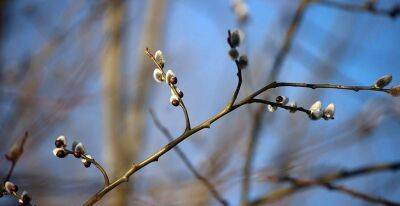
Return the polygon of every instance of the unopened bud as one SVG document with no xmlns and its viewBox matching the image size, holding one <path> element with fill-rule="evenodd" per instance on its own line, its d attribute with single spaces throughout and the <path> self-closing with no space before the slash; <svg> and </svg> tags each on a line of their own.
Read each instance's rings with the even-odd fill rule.
<svg viewBox="0 0 400 206">
<path fill-rule="evenodd" d="M 65 150 L 64 148 L 55 148 L 53 151 L 53 153 L 56 157 L 61 158 L 63 158 L 67 156 L 68 154 Z"/>
<path fill-rule="evenodd" d="M 272 113 L 273 111 L 274 113 L 277 109 L 277 107 L 276 106 L 268 105 L 267 106 L 267 110 Z"/>
<path fill-rule="evenodd" d="M 239 68 L 242 69 L 246 68 L 248 65 L 248 59 L 247 55 L 242 55 L 239 57 L 238 64 Z"/>
<path fill-rule="evenodd" d="M 27 192 L 25 191 L 24 190 L 21 196 L 21 201 L 23 202 L 20 202 L 24 205 L 28 205 L 30 203 L 31 199 L 31 198 Z"/>
<path fill-rule="evenodd" d="M 390 90 L 390 94 L 395 97 L 396 97 L 400 96 L 400 85 L 398 86 L 392 87 Z"/>
<path fill-rule="evenodd" d="M 67 146 L 67 144 L 66 137 L 64 136 L 59 136 L 55 141 L 55 145 L 58 149 L 59 148 Z"/>
<path fill-rule="evenodd" d="M 155 60 L 157 63 L 158 64 L 162 67 L 160 68 L 163 68 L 165 63 L 165 59 L 163 54 L 162 51 L 158 50 L 157 50 L 154 55 Z"/>
<path fill-rule="evenodd" d="M 91 166 L 91 161 L 92 157 L 90 155 L 86 155 L 86 158 L 82 158 L 81 160 L 84 166 L 87 168 Z"/>
<path fill-rule="evenodd" d="M 78 158 L 80 158 L 84 153 L 85 155 L 85 149 L 82 143 L 78 143 L 75 148 L 74 151 L 74 156 Z"/>
<path fill-rule="evenodd" d="M 170 103 L 174 106 L 179 106 L 179 98 L 174 94 L 172 95 L 171 95 L 170 99 Z"/>
<path fill-rule="evenodd" d="M 323 113 L 323 117 L 325 120 L 334 119 L 335 107 L 336 106 L 332 103 L 330 103 L 325 109 Z"/>
<path fill-rule="evenodd" d="M 9 181 L 6 181 L 4 185 L 4 189 L 5 189 L 7 193 L 11 194 L 18 191 L 18 187 L 13 183 Z"/>
<path fill-rule="evenodd" d="M 238 47 L 240 45 L 241 37 L 241 32 L 239 30 L 235 30 L 229 33 L 231 34 L 228 37 L 228 41 L 229 45 L 233 48 Z"/>
<path fill-rule="evenodd" d="M 180 98 L 183 98 L 184 94 L 178 87 L 175 87 L 176 92 Z M 173 96 L 174 92 L 173 89 L 171 87 L 171 93 Z"/>
<path fill-rule="evenodd" d="M 291 107 L 289 111 L 291 113 L 295 113 L 297 110 L 297 103 L 295 102 L 290 102 L 286 105 L 290 107 Z"/>
<path fill-rule="evenodd" d="M 177 78 L 172 70 L 168 70 L 166 74 L 166 82 L 169 84 L 173 84 L 173 85 L 177 84 Z"/>
<path fill-rule="evenodd" d="M 239 54 L 239 53 L 236 48 L 231 48 L 229 51 L 229 57 L 230 55 L 231 59 L 236 60 L 238 58 Z"/>
<path fill-rule="evenodd" d="M 249 11 L 247 4 L 241 0 L 234 0 L 233 3 L 233 9 L 238 18 L 238 19 L 240 22 L 244 22 L 248 19 L 248 15 Z"/>
<path fill-rule="evenodd" d="M 282 96 L 277 96 L 276 99 L 276 101 L 278 104 L 285 105 L 288 103 L 289 99 L 288 97 Z"/>
<path fill-rule="evenodd" d="M 392 76 L 390 75 L 384 75 L 375 82 L 374 87 L 379 88 L 383 88 L 388 85 L 391 81 L 392 80 Z"/>
<path fill-rule="evenodd" d="M 164 78 L 163 73 L 160 69 L 156 68 L 153 73 L 153 77 L 156 82 L 160 83 L 164 81 Z"/>
</svg>

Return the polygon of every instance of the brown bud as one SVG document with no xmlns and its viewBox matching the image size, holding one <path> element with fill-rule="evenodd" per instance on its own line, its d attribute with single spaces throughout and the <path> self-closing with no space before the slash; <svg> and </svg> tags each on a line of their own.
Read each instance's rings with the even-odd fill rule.
<svg viewBox="0 0 400 206">
<path fill-rule="evenodd" d="M 398 86 L 392 87 L 390 90 L 390 94 L 395 97 L 396 97 L 400 96 L 400 85 Z"/>
<path fill-rule="evenodd" d="M 74 152 L 74 156 L 78 158 L 80 158 L 84 153 L 85 155 L 85 150 L 83 145 L 82 143 L 78 143 L 75 147 Z"/>
<path fill-rule="evenodd" d="M 85 156 L 89 159 L 83 158 L 81 159 L 83 160 L 81 160 L 84 166 L 84 167 L 89 168 L 91 166 L 91 162 L 92 161 L 88 160 L 93 158 L 89 155 Z"/>
<path fill-rule="evenodd" d="M 179 101 L 176 99 L 175 99 L 170 103 L 174 106 L 178 106 L 179 105 Z"/>
<path fill-rule="evenodd" d="M 65 147 L 67 144 L 65 136 L 59 136 L 55 141 L 55 146 L 58 148 Z"/>
<path fill-rule="evenodd" d="M 246 68 L 248 65 L 248 59 L 247 55 L 242 55 L 239 57 L 238 64 L 239 68 L 242 69 Z"/>
<path fill-rule="evenodd" d="M 173 85 L 177 84 L 177 80 L 178 81 L 176 76 L 172 70 L 168 70 L 166 73 L 166 80 L 168 84 L 175 84 Z"/>
<path fill-rule="evenodd" d="M 236 48 L 231 48 L 229 51 L 229 57 L 230 55 L 231 59 L 236 60 L 238 58 L 239 54 L 239 53 Z"/>
<path fill-rule="evenodd" d="M 67 156 L 68 155 L 67 151 L 63 148 L 55 148 L 53 151 L 53 153 L 56 157 L 61 158 L 63 158 Z"/>
<path fill-rule="evenodd" d="M 172 77 L 171 76 L 169 84 L 170 83 L 175 85 L 176 83 L 177 85 L 178 79 L 177 81 L 177 77 Z"/>
<path fill-rule="evenodd" d="M 381 77 L 375 82 L 375 83 L 374 87 L 379 88 L 383 88 L 388 85 L 391 81 L 392 80 L 392 76 L 390 75 L 385 75 Z"/>
<path fill-rule="evenodd" d="M 28 205 L 30 203 L 31 199 L 31 198 L 27 192 L 25 191 L 24 190 L 21 196 L 22 204 L 24 205 Z"/>
<path fill-rule="evenodd" d="M 232 32 L 228 32 L 229 36 L 228 37 L 228 42 L 229 44 L 232 48 L 237 47 L 239 46 L 240 42 L 240 34 L 239 30 L 235 30 Z"/>
<path fill-rule="evenodd" d="M 179 106 L 179 100 L 177 96 L 173 94 L 172 94 L 170 98 L 170 103 L 174 106 Z"/>
<path fill-rule="evenodd" d="M 84 163 L 84 165 L 87 169 L 88 168 L 91 166 L 91 162 L 87 161 Z"/>
<path fill-rule="evenodd" d="M 184 94 L 182 91 L 179 91 L 178 94 L 180 98 L 183 98 Z"/>
<path fill-rule="evenodd" d="M 276 102 L 280 104 L 285 105 L 288 103 L 289 100 L 290 99 L 284 96 L 277 96 L 276 98 Z"/>
<path fill-rule="evenodd" d="M 19 158 L 22 154 L 23 152 L 24 146 L 28 137 L 28 135 L 27 131 L 22 139 L 23 140 L 19 140 L 13 144 L 8 153 L 5 155 L 6 159 L 12 162 L 17 162 Z"/>
</svg>

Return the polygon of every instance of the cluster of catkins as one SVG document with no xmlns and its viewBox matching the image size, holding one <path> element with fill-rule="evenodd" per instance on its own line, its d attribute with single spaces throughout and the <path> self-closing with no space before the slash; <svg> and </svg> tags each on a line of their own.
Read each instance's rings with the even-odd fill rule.
<svg viewBox="0 0 400 206">
<path fill-rule="evenodd" d="M 67 146 L 67 141 L 65 136 L 60 136 L 55 140 L 55 144 L 56 148 L 52 151 L 54 155 L 59 158 L 63 158 L 70 154 L 73 154 L 76 158 L 80 158 L 83 164 L 86 168 L 90 167 L 92 158 L 91 155 L 86 154 L 85 149 L 82 143 L 74 141 L 72 145 L 71 151 L 66 148 Z"/>
<path fill-rule="evenodd" d="M 20 196 L 17 195 L 18 190 L 18 186 L 13 183 L 9 181 L 6 181 L 4 184 L 4 189 L 0 188 L 0 199 L 3 195 L 10 194 L 8 195 L 13 195 L 18 197 L 18 204 L 21 206 L 26 206 L 31 204 L 31 198 L 27 192 L 25 191 L 24 190 Z"/>
<path fill-rule="evenodd" d="M 309 115 L 310 119 L 314 120 L 318 120 L 322 118 L 326 120 L 333 119 L 334 119 L 335 105 L 332 103 L 328 104 L 326 108 L 322 110 L 322 105 L 321 101 L 317 101 L 310 107 L 309 112 L 310 110 Z M 284 96 L 278 96 L 276 99 L 276 103 L 279 105 L 286 106 L 290 108 L 288 109 L 291 113 L 295 113 L 297 110 L 297 103 L 293 101 L 294 102 L 289 102 L 289 98 Z M 267 108 L 269 112 L 274 112 L 276 111 L 278 107 L 272 105 L 268 105 Z"/>
<path fill-rule="evenodd" d="M 236 61 L 239 68 L 239 69 L 243 69 L 247 67 L 248 63 L 248 59 L 247 55 L 244 54 L 239 56 L 239 53 L 237 49 L 244 38 L 244 34 L 243 32 L 239 30 L 235 30 L 231 32 L 232 31 L 228 30 L 228 34 L 227 41 L 231 49 L 229 51 L 229 55 L 232 59 L 232 60 Z"/>
<path fill-rule="evenodd" d="M 180 100 L 183 96 L 184 95 L 182 91 L 176 86 L 178 80 L 176 76 L 172 70 L 168 70 L 165 74 L 163 69 L 165 64 L 165 59 L 163 53 L 159 50 L 155 52 L 154 56 L 154 60 L 158 67 L 154 69 L 153 76 L 156 82 L 163 83 L 163 82 L 167 83 L 170 87 L 171 95 L 170 99 L 170 103 L 174 106 L 179 106 Z"/>
</svg>

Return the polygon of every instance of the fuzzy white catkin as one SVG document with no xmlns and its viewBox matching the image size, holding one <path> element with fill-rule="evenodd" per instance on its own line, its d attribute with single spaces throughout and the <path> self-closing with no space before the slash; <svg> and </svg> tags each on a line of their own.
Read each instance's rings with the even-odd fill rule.
<svg viewBox="0 0 400 206">
<path fill-rule="evenodd" d="M 179 100 L 179 99 L 175 94 L 171 94 L 170 99 L 170 103 L 171 103 L 175 100 Z"/>
<path fill-rule="evenodd" d="M 11 193 L 15 192 L 15 190 L 16 186 L 14 185 L 15 184 L 9 181 L 6 181 L 4 187 L 7 192 L 11 194 Z"/>
<path fill-rule="evenodd" d="M 153 77 L 156 82 L 161 83 L 165 80 L 164 79 L 162 71 L 160 69 L 156 68 L 153 73 Z"/>
<path fill-rule="evenodd" d="M 58 136 L 56 140 L 60 141 L 65 145 L 67 145 L 67 141 L 65 136 L 61 135 L 59 137 Z"/>
<path fill-rule="evenodd" d="M 88 163 L 88 159 L 92 159 L 91 155 L 86 155 L 87 159 L 86 158 L 82 158 L 81 161 L 81 162 L 85 164 L 87 161 Z"/>
<path fill-rule="evenodd" d="M 54 150 L 52 151 L 54 156 L 58 157 L 57 156 L 57 153 L 62 150 L 64 150 L 64 148 L 54 148 L 56 149 L 52 149 Z"/>
<path fill-rule="evenodd" d="M 157 50 L 154 55 L 155 61 L 162 66 L 165 64 L 165 59 L 163 53 L 161 52 L 163 51 Z"/>
<path fill-rule="evenodd" d="M 310 113 L 311 111 L 310 118 L 313 120 L 317 120 L 321 118 L 323 114 L 323 112 L 321 110 L 322 105 L 321 101 L 318 101 L 314 103 L 310 108 Z"/>
<path fill-rule="evenodd" d="M 173 71 L 171 70 L 167 70 L 166 75 L 166 81 L 167 83 L 171 83 L 172 80 L 171 79 L 175 77 L 176 77 Z"/>
<path fill-rule="evenodd" d="M 332 103 L 330 103 L 326 108 L 324 111 L 324 118 L 327 119 L 332 119 L 334 116 L 335 109 L 335 105 Z"/>
<path fill-rule="evenodd" d="M 311 112 L 320 111 L 322 106 L 322 105 L 321 101 L 316 101 L 310 108 L 310 110 Z"/>
<path fill-rule="evenodd" d="M 81 153 L 84 154 L 85 153 L 85 149 L 82 143 L 78 143 L 75 148 L 75 152 Z"/>
<path fill-rule="evenodd" d="M 293 108 L 294 109 L 290 109 L 290 113 L 294 113 L 298 110 L 296 110 L 297 106 L 297 103 L 295 102 L 290 102 L 286 105 L 288 106 Z"/>
<path fill-rule="evenodd" d="M 276 111 L 277 109 L 277 107 L 276 106 L 268 105 L 267 104 L 267 108 L 270 113 L 271 111 L 271 113 Z"/>
</svg>

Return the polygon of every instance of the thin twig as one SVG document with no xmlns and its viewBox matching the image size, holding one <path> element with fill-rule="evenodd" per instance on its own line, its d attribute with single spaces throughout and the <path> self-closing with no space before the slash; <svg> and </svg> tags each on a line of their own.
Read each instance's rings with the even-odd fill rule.
<svg viewBox="0 0 400 206">
<path fill-rule="evenodd" d="M 394 18 L 398 17 L 400 14 L 400 4 L 394 5 L 392 8 L 388 9 L 382 9 L 376 8 L 376 7 L 375 3 L 369 3 L 369 1 L 367 1 L 363 4 L 356 4 L 341 2 L 329 0 L 310 0 L 314 3 L 317 3 L 322 5 L 331 7 L 351 12 L 367 12 L 376 15 L 385 16 L 389 17 Z"/>
<path fill-rule="evenodd" d="M 319 185 L 322 185 L 330 183 L 334 181 L 342 180 L 346 179 L 374 173 L 385 171 L 396 171 L 400 169 L 400 161 L 397 162 L 387 163 L 368 166 L 362 167 L 356 169 L 350 170 L 342 170 L 324 175 L 321 176 L 315 179 L 314 182 L 318 182 Z M 252 201 L 249 205 L 255 206 L 256 205 L 262 205 L 262 204 L 275 202 L 294 193 L 307 188 L 315 185 L 302 185 L 296 184 L 291 187 L 278 189 L 268 193 L 261 197 Z M 280 181 L 287 181 L 291 178 L 287 176 L 283 176 L 281 177 L 270 177 L 271 180 Z"/>
<path fill-rule="evenodd" d="M 82 155 L 82 158 L 87 159 L 85 160 L 89 161 L 95 165 L 102 174 L 104 179 L 104 185 L 107 186 L 110 184 L 109 178 L 105 170 L 94 158 L 90 158 L 85 155 Z"/>
<path fill-rule="evenodd" d="M 394 202 L 381 197 L 374 196 L 370 195 L 357 191 L 353 190 L 341 185 L 337 185 L 333 183 L 324 181 L 316 180 L 303 179 L 286 176 L 285 178 L 278 178 L 280 183 L 281 182 L 290 182 L 293 186 L 298 187 L 303 187 L 320 186 L 330 190 L 338 191 L 356 198 L 361 199 L 368 202 L 380 204 L 388 206 L 400 206 L 400 203 Z"/>
<path fill-rule="evenodd" d="M 177 146 L 174 149 L 175 151 L 181 159 L 186 166 L 198 180 L 202 182 L 204 185 L 214 197 L 215 199 L 221 203 L 221 204 L 226 206 L 229 205 L 227 201 L 222 197 L 216 189 L 214 185 L 205 177 L 200 174 L 193 165 L 188 158 L 180 148 L 181 147 Z M 150 108 L 150 113 L 154 123 L 156 126 L 164 135 L 169 141 L 173 141 L 173 137 L 167 128 L 162 125 L 160 121 L 157 117 L 155 113 Z"/>
<path fill-rule="evenodd" d="M 17 162 L 12 161 L 10 167 L 10 168 L 8 172 L 4 182 L 9 181 L 14 170 L 16 163 Z"/>
<path fill-rule="evenodd" d="M 104 168 L 93 158 L 89 158 L 88 156 L 84 154 L 84 155 L 81 156 L 81 158 L 86 160 L 89 161 L 95 165 L 98 170 L 102 173 L 104 180 L 104 187 L 107 187 L 110 183 L 108 175 Z M 68 154 L 72 154 L 73 156 L 74 152 L 73 151 L 66 149 L 65 150 Z"/>
</svg>

